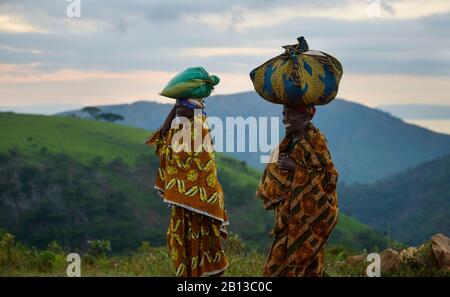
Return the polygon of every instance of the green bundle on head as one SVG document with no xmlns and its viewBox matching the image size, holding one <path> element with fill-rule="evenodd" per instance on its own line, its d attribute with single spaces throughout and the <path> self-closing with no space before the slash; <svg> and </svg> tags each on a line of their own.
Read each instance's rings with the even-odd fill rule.
<svg viewBox="0 0 450 297">
<path fill-rule="evenodd" d="M 210 96 L 211 92 L 214 88 L 220 81 L 219 77 L 213 75 L 209 75 L 205 69 L 201 67 L 195 67 L 193 68 L 189 68 L 178 74 L 173 78 L 168 83 L 160 94 L 160 95 L 176 99 L 183 99 L 187 98 L 192 99 L 202 99 Z"/>
</svg>

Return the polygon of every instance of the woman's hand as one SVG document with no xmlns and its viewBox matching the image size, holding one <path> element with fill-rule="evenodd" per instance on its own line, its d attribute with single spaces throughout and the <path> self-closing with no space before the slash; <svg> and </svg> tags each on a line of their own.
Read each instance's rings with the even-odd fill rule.
<svg viewBox="0 0 450 297">
<path fill-rule="evenodd" d="M 295 161 L 288 156 L 288 154 L 280 154 L 278 160 L 277 159 L 277 164 L 281 171 L 287 172 L 291 172 L 295 171 L 296 167 L 296 165 Z"/>
</svg>

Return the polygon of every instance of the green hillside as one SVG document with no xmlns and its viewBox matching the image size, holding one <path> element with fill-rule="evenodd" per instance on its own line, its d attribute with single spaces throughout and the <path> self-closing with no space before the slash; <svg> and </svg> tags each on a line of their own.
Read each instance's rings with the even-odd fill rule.
<svg viewBox="0 0 450 297">
<path fill-rule="evenodd" d="M 354 217 L 384 233 L 385 232 L 394 238 L 408 244 L 418 244 L 436 233 L 450 234 L 450 154 L 409 169 L 373 184 L 363 184 L 351 186 L 342 186 L 339 193 L 347 198 L 342 203 L 342 208 Z"/>
<path fill-rule="evenodd" d="M 150 131 L 107 123 L 56 116 L 21 115 L 10 113 L 0 113 L 0 215 L 0 227 L 12 232 L 23 242 L 45 248 L 50 241 L 57 240 L 65 246 L 81 248 L 91 239 L 109 239 L 115 251 L 137 248 L 142 241 L 148 241 L 154 246 L 164 245 L 169 213 L 167 207 L 154 192 L 153 187 L 158 160 L 153 154 L 153 150 L 143 144 Z M 219 154 L 217 158 L 219 178 L 226 194 L 225 203 L 230 215 L 230 231 L 239 234 L 249 246 L 265 250 L 269 241 L 267 235 L 273 224 L 272 212 L 264 211 L 260 202 L 253 196 L 261 174 L 242 162 Z M 357 249 L 386 246 L 386 241 L 384 237 L 358 222 L 343 215 L 330 241 Z"/>
</svg>

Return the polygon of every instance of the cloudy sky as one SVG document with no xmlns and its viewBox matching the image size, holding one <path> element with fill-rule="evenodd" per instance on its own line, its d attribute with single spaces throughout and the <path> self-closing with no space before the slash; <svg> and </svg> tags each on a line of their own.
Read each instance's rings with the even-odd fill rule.
<svg viewBox="0 0 450 297">
<path fill-rule="evenodd" d="M 35 111 L 48 113 L 76 106 L 127 103 L 139 100 L 166 101 L 158 93 L 172 76 L 181 70 L 193 66 L 203 66 L 212 74 L 218 75 L 222 80 L 215 90 L 216 95 L 252 90 L 248 73 L 268 59 L 282 52 L 281 46 L 295 43 L 297 37 L 304 35 L 312 49 L 324 51 L 337 57 L 345 67 L 339 97 L 373 106 L 389 104 L 420 103 L 450 105 L 450 0 L 333 0 L 329 1 L 269 0 L 125 0 L 79 0 L 81 17 L 70 18 L 66 8 L 78 0 L 0 0 L 0 109 L 23 110 L 32 107 Z"/>
</svg>

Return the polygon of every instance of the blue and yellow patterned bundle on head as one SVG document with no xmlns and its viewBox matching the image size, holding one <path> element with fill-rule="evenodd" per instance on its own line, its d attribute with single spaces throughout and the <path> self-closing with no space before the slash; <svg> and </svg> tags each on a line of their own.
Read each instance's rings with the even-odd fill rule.
<svg viewBox="0 0 450 297">
<path fill-rule="evenodd" d="M 306 40 L 302 37 L 298 38 L 298 44 L 283 46 L 286 52 L 271 59 L 252 71 L 250 75 L 252 81 L 255 89 L 261 97 L 273 103 L 279 104 L 296 105 L 322 105 L 330 103 L 337 95 L 339 83 L 343 73 L 343 68 L 339 61 L 332 56 L 320 51 L 310 51 Z"/>
<path fill-rule="evenodd" d="M 214 88 L 220 81 L 219 77 L 213 75 L 209 75 L 205 69 L 201 67 L 195 67 L 193 68 L 189 68 L 178 74 L 173 78 L 169 82 L 160 94 L 160 95 L 176 99 L 182 99 L 186 98 L 193 99 L 201 99 L 210 96 L 211 92 Z"/>
</svg>

